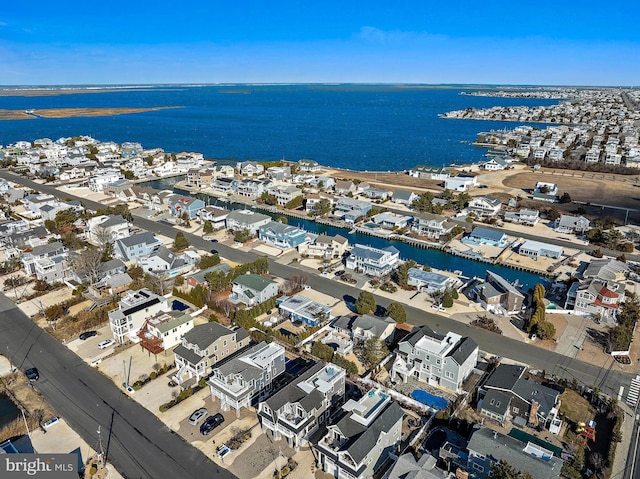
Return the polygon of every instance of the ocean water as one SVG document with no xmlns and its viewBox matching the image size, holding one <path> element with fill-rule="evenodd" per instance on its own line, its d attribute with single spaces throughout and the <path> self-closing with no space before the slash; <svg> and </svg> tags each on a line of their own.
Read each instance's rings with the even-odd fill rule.
<svg viewBox="0 0 640 479">
<path fill-rule="evenodd" d="M 149 107 L 168 106 L 183 107 L 142 113 L 102 117 L 0 121 L 0 144 L 46 137 L 51 139 L 86 134 L 102 141 L 138 141 L 146 148 L 160 147 L 170 152 L 189 151 L 202 152 L 208 159 L 267 160 L 311 158 L 323 165 L 358 170 L 380 171 L 409 169 L 417 164 L 446 165 L 454 163 L 474 163 L 480 161 L 486 150 L 469 145 L 480 131 L 515 127 L 515 123 L 441 119 L 437 115 L 448 111 L 472 107 L 481 108 L 499 105 L 545 105 L 558 103 L 554 100 L 496 98 L 461 95 L 459 88 L 426 88 L 366 85 L 300 85 L 278 86 L 233 85 L 229 86 L 160 86 L 132 91 L 76 94 L 34 97 L 0 97 L 0 108 L 21 110 L 53 108 L 106 107 Z"/>
</svg>

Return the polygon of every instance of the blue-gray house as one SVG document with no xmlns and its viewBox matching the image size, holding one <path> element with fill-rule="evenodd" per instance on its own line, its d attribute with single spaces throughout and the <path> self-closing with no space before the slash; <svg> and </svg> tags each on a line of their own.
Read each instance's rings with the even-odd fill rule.
<svg viewBox="0 0 640 479">
<path fill-rule="evenodd" d="M 150 232 L 144 232 L 116 240 L 114 244 L 114 254 L 124 261 L 135 260 L 133 259 L 148 257 L 163 244 Z"/>
<path fill-rule="evenodd" d="M 285 249 L 288 248 L 294 248 L 307 241 L 307 235 L 305 231 L 296 227 L 287 225 L 279 222 L 272 221 L 264 225 L 259 227 L 259 239 L 270 245 Z"/>
<path fill-rule="evenodd" d="M 462 239 L 462 243 L 467 243 L 480 245 L 487 244 L 492 246 L 505 247 L 508 241 L 507 235 L 499 231 L 481 227 L 475 227 L 468 237 Z"/>
<path fill-rule="evenodd" d="M 178 195 L 174 195 L 168 198 L 168 206 L 174 216 L 181 217 L 186 212 L 189 216 L 190 219 L 197 217 L 199 210 L 205 207 L 205 203 L 200 199 Z"/>
</svg>

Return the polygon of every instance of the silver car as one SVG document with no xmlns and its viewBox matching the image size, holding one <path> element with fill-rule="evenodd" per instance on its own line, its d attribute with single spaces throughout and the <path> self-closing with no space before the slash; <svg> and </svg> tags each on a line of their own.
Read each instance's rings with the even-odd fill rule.
<svg viewBox="0 0 640 479">
<path fill-rule="evenodd" d="M 208 412 L 206 408 L 200 408 L 192 413 L 189 417 L 189 423 L 194 426 L 198 424 L 203 418 L 207 416 Z"/>
</svg>

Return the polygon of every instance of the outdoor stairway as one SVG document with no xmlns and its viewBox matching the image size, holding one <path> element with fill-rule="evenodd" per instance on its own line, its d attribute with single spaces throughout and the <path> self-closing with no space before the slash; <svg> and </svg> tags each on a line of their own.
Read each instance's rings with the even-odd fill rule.
<svg viewBox="0 0 640 479">
<path fill-rule="evenodd" d="M 633 407 L 637 404 L 640 393 L 640 374 L 632 380 L 629 388 L 626 401 L 628 405 Z"/>
</svg>

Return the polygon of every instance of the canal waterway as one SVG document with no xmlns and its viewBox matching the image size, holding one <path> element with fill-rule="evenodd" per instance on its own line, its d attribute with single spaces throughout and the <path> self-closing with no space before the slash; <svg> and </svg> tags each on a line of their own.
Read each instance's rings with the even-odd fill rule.
<svg viewBox="0 0 640 479">
<path fill-rule="evenodd" d="M 356 232 L 350 233 L 348 229 L 318 223 L 310 220 L 288 217 L 288 224 L 301 228 L 312 233 L 332 235 L 339 234 L 348 239 L 351 244 L 360 243 L 382 248 L 392 245 L 400 252 L 400 257 L 404 260 L 413 260 L 422 265 L 428 265 L 436 269 L 461 272 L 464 277 L 485 277 L 487 269 L 494 272 L 511 282 L 517 281 L 525 290 L 533 288 L 536 283 L 541 283 L 548 287 L 550 280 L 541 276 L 498 265 L 492 265 L 470 259 L 452 255 L 436 249 L 421 248 L 402 241 L 385 239 Z M 162 190 L 171 190 L 186 196 L 196 196 L 186 191 L 175 188 L 177 182 L 184 180 L 184 176 L 149 181 L 140 185 Z M 227 209 L 241 209 L 248 207 L 239 203 L 229 203 L 218 200 L 215 196 L 209 196 L 208 204 Z M 282 214 L 249 207 L 274 218 L 282 216 Z"/>
</svg>

